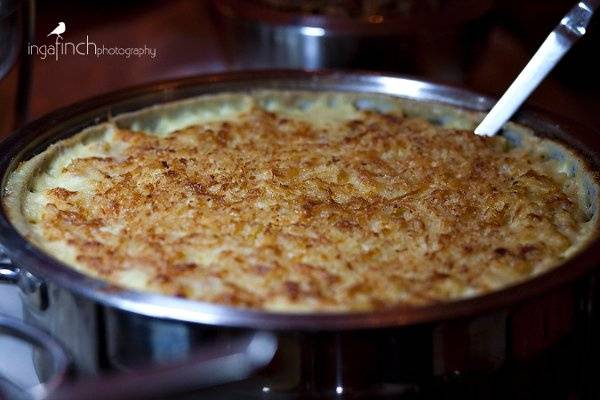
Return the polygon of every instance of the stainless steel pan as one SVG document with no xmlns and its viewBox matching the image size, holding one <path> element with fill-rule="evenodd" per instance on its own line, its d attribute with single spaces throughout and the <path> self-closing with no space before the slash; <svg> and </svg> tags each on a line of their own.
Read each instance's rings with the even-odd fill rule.
<svg viewBox="0 0 600 400">
<path fill-rule="evenodd" d="M 70 351 L 80 374 L 94 374 L 107 370 L 129 370 L 143 364 L 185 359 L 193 350 L 265 330 L 277 336 L 278 349 L 271 364 L 246 380 L 214 388 L 209 394 L 264 398 L 342 397 L 347 398 L 461 396 L 465 398 L 502 398 L 521 394 L 525 385 L 533 397 L 594 393 L 587 375 L 597 373 L 595 351 L 597 293 L 595 273 L 600 260 L 598 240 L 557 269 L 521 284 L 481 297 L 417 308 L 404 306 L 367 313 L 337 314 L 291 314 L 250 311 L 127 290 L 84 276 L 39 251 L 16 232 L 2 211 L 0 215 L 0 243 L 12 264 L 3 267 L 0 278 L 21 286 L 26 321 L 51 333 Z M 65 108 L 32 123 L 10 137 L 0 146 L 0 171 L 5 179 L 18 163 L 43 150 L 49 144 L 117 114 L 160 103 L 207 93 L 267 88 L 369 92 L 385 93 L 428 102 L 436 102 L 471 110 L 487 110 L 492 104 L 491 99 L 467 91 L 407 78 L 371 73 L 309 72 L 248 72 L 206 76 L 155 84 L 116 92 Z M 522 112 L 515 120 L 578 151 L 596 172 L 600 168 L 600 138 L 592 132 L 535 111 Z"/>
</svg>

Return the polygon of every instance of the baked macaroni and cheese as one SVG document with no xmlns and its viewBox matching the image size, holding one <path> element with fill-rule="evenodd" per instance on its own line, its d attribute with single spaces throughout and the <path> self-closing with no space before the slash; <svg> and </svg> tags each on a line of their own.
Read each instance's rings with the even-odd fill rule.
<svg viewBox="0 0 600 400">
<path fill-rule="evenodd" d="M 12 221 L 22 234 L 46 252 L 79 271 L 123 287 L 244 308 L 296 312 L 372 310 L 399 304 L 422 305 L 484 294 L 547 271 L 578 251 L 596 232 L 597 187 L 592 174 L 571 150 L 518 127 L 500 137 L 478 137 L 471 130 L 477 116 L 436 105 L 424 105 L 386 96 L 328 92 L 260 91 L 248 93 L 205 96 L 123 115 L 57 143 L 20 166 L 11 174 L 3 201 Z"/>
</svg>

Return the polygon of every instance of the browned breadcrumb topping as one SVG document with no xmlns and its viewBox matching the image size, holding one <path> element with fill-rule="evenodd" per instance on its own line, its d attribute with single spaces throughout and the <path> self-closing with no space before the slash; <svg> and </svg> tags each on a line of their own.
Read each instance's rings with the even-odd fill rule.
<svg viewBox="0 0 600 400">
<path fill-rule="evenodd" d="M 364 111 L 361 119 L 320 126 L 255 109 L 232 121 L 195 126 L 161 137 L 121 129 L 113 139 L 128 144 L 122 157 L 93 157 L 73 159 L 62 173 L 84 177 L 92 182 L 92 194 L 57 188 L 47 191 L 50 201 L 45 207 L 41 223 L 46 240 L 64 241 L 75 250 L 78 268 L 115 283 L 208 302 L 270 310 L 352 310 L 375 309 L 395 304 L 426 304 L 483 293 L 523 279 L 560 262 L 563 252 L 573 244 L 585 220 L 574 195 L 567 190 L 562 175 L 552 172 L 555 167 L 534 153 L 508 148 L 503 138 L 484 138 L 467 131 L 442 129 L 420 119 Z"/>
</svg>

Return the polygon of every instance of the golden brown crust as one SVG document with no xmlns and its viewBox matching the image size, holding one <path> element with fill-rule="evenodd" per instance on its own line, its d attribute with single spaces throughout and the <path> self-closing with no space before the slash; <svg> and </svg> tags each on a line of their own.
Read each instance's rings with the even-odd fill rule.
<svg viewBox="0 0 600 400">
<path fill-rule="evenodd" d="M 346 119 L 323 117 L 317 122 L 291 114 L 267 110 L 256 103 L 233 118 L 201 123 L 161 136 L 127 129 L 111 128 L 85 148 L 50 159 L 46 176 L 35 175 L 32 192 L 22 198 L 28 219 L 30 238 L 55 256 L 85 272 L 121 285 L 222 304 L 270 310 L 355 310 L 379 308 L 399 303 L 424 304 L 484 293 L 522 280 L 554 266 L 584 243 L 590 232 L 589 216 L 581 205 L 579 189 L 565 174 L 557 172 L 557 162 L 528 147 L 510 149 L 504 138 L 483 138 L 465 130 L 439 129 L 421 118 L 406 118 L 401 112 L 358 111 Z M 35 196 L 42 195 L 41 206 L 33 207 Z"/>
</svg>

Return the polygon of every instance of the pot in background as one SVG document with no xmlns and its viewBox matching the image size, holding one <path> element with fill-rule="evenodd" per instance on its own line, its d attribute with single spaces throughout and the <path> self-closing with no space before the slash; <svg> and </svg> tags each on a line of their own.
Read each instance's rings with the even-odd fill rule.
<svg viewBox="0 0 600 400">
<path fill-rule="evenodd" d="M 390 71 L 428 76 L 437 79 L 461 81 L 468 63 L 483 45 L 489 28 L 487 17 L 493 7 L 493 0 L 448 0 L 436 1 L 390 0 L 384 1 L 362 0 L 343 2 L 276 0 L 264 0 L 251 2 L 242 0 L 213 0 L 213 9 L 223 35 L 222 40 L 226 60 L 230 68 L 237 69 L 318 69 L 351 68 Z"/>
</svg>

